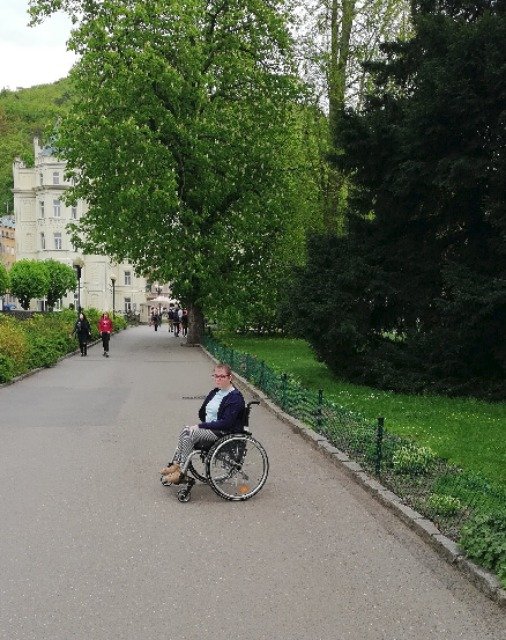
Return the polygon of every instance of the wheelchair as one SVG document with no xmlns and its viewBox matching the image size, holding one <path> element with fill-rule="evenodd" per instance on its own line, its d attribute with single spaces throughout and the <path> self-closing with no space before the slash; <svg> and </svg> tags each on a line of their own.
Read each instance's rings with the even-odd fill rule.
<svg viewBox="0 0 506 640">
<path fill-rule="evenodd" d="M 177 493 L 177 497 L 180 502 L 188 502 L 191 498 L 191 491 L 197 481 L 208 484 L 217 495 L 226 500 L 233 501 L 246 501 L 258 493 L 264 485 L 268 476 L 269 466 L 268 456 L 263 446 L 253 437 L 249 428 L 249 418 L 252 405 L 261 403 L 253 400 L 246 405 L 244 412 L 242 432 L 224 435 L 214 442 L 208 445 L 198 445 L 192 452 L 181 469 L 185 478 Z"/>
</svg>

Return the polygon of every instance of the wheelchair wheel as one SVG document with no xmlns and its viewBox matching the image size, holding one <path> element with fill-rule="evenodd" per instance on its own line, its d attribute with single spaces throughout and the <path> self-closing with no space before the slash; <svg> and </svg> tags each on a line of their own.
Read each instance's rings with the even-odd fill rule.
<svg viewBox="0 0 506 640">
<path fill-rule="evenodd" d="M 267 479 L 269 464 L 266 452 L 262 445 L 250 435 L 244 434 L 234 434 L 219 440 L 211 449 L 207 458 L 206 467 L 208 482 L 214 491 L 221 497 L 228 500 L 239 501 L 247 500 L 260 491 Z"/>
<path fill-rule="evenodd" d="M 203 453 L 196 455 L 192 456 L 188 466 L 188 471 L 198 480 L 203 483 L 207 483 L 208 481 L 206 475 L 206 466 L 205 462 L 207 453 Z"/>
</svg>

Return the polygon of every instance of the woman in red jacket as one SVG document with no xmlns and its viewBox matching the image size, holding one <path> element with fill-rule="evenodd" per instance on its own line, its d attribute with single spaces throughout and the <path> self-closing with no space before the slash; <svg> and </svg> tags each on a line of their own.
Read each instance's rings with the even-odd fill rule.
<svg viewBox="0 0 506 640">
<path fill-rule="evenodd" d="M 113 330 L 113 325 L 108 313 L 103 313 L 99 321 L 98 325 L 98 329 L 101 336 L 104 350 L 103 356 L 109 357 L 109 343 L 111 334 Z"/>
</svg>

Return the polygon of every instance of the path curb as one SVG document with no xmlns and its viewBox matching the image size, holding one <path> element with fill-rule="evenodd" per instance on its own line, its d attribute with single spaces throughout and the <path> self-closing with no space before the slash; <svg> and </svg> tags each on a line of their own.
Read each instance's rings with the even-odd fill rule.
<svg viewBox="0 0 506 640">
<path fill-rule="evenodd" d="M 383 505 L 391 511 L 437 551 L 444 560 L 458 569 L 482 592 L 501 607 L 506 608 L 506 590 L 502 589 L 498 577 L 469 560 L 455 542 L 441 533 L 431 521 L 404 503 L 401 498 L 386 488 L 378 481 L 367 474 L 360 465 L 352 460 L 328 441 L 325 436 L 317 433 L 301 421 L 287 414 L 276 405 L 265 394 L 235 371 L 234 378 L 279 419 L 290 426 L 293 431 L 303 437 L 314 448 L 322 453 Z M 201 345 L 202 351 L 217 364 L 217 359 Z"/>
</svg>

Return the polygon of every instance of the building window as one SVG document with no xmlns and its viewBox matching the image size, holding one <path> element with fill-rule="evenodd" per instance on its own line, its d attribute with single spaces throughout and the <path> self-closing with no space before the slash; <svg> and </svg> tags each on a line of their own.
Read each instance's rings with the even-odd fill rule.
<svg viewBox="0 0 506 640">
<path fill-rule="evenodd" d="M 43 218 L 45 217 L 45 205 L 44 201 L 40 201 L 39 206 L 40 217 Z"/>
<path fill-rule="evenodd" d="M 129 271 L 125 271 L 124 274 L 124 284 L 128 286 L 132 285 L 131 284 L 131 272 Z"/>
<path fill-rule="evenodd" d="M 46 235 L 42 232 L 40 235 L 41 245 L 41 249 L 44 250 L 46 249 L 45 236 Z"/>
<path fill-rule="evenodd" d="M 56 232 L 55 234 L 54 232 L 54 242 L 55 250 L 61 250 L 62 248 L 62 237 L 60 232 Z"/>
<path fill-rule="evenodd" d="M 61 217 L 61 201 L 58 199 L 54 199 L 53 202 L 53 213 L 54 217 Z"/>
<path fill-rule="evenodd" d="M 60 175 L 58 171 L 54 171 L 56 172 L 53 172 L 53 185 L 59 185 L 60 183 Z"/>
<path fill-rule="evenodd" d="M 124 300 L 124 309 L 125 313 L 128 313 L 132 311 L 132 307 L 131 298 L 129 297 L 125 297 Z"/>
<path fill-rule="evenodd" d="M 71 209 L 71 216 L 73 220 L 77 219 L 77 206 L 72 206 Z"/>
<path fill-rule="evenodd" d="M 43 178 L 43 174 L 41 171 L 39 174 L 39 180 L 40 186 L 43 186 L 44 182 Z"/>
</svg>

